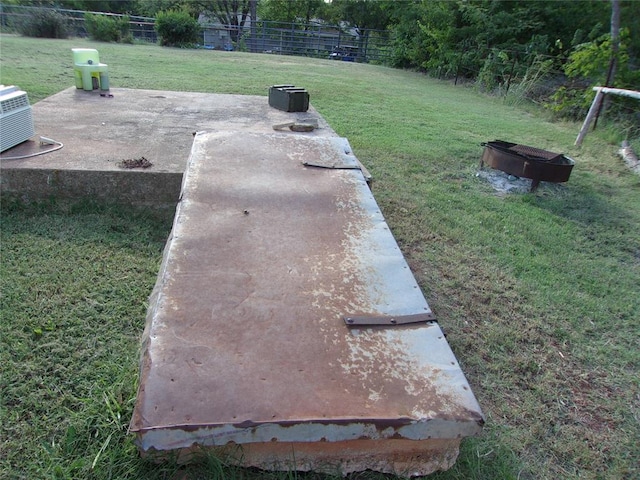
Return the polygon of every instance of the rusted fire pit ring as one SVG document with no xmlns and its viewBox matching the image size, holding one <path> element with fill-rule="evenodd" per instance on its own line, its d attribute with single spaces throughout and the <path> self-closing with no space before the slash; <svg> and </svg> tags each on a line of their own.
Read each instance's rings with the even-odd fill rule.
<svg viewBox="0 0 640 480">
<path fill-rule="evenodd" d="M 485 147 L 480 162 L 480 170 L 486 165 L 517 177 L 532 179 L 530 191 L 535 191 L 541 181 L 554 182 L 560 183 L 568 180 L 575 162 L 568 156 L 547 151 L 533 147 L 526 146 L 500 140 L 480 144 Z"/>
</svg>

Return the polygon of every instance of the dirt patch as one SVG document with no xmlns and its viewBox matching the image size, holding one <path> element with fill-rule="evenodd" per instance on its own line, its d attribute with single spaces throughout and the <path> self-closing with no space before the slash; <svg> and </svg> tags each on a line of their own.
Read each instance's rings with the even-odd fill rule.
<svg viewBox="0 0 640 480">
<path fill-rule="evenodd" d="M 129 159 L 123 160 L 118 163 L 118 167 L 127 169 L 142 168 L 147 168 L 152 167 L 153 163 L 144 157 L 141 157 L 137 159 Z"/>
</svg>

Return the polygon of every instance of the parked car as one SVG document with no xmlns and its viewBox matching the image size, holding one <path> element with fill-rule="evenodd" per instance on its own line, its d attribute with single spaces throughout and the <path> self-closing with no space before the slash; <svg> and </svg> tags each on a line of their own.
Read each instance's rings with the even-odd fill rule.
<svg viewBox="0 0 640 480">
<path fill-rule="evenodd" d="M 358 47 L 345 45 L 345 46 L 335 46 L 329 56 L 329 59 L 347 61 L 354 62 L 358 55 Z"/>
</svg>

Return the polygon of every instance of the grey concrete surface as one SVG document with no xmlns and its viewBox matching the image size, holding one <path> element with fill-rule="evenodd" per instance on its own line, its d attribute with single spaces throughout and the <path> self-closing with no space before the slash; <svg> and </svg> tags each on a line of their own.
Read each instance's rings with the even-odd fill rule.
<svg viewBox="0 0 640 480">
<path fill-rule="evenodd" d="M 28 201 L 53 196 L 61 198 L 90 197 L 117 202 L 146 205 L 175 203 L 178 199 L 182 175 L 188 160 L 195 131 L 236 131 L 273 132 L 273 125 L 289 122 L 316 121 L 319 128 L 309 133 L 290 132 L 291 135 L 332 136 L 337 135 L 311 106 L 308 112 L 288 113 L 269 107 L 267 96 L 253 96 L 128 89 L 116 88 L 102 95 L 99 91 L 88 92 L 71 87 L 32 105 L 36 135 L 29 140 L 0 154 L 0 185 L 3 192 L 16 195 Z M 148 168 L 123 169 L 119 165 L 124 161 L 144 158 L 153 164 Z M 63 148 L 35 156 L 31 155 L 53 149 L 53 145 L 41 145 L 40 136 L 63 143 Z"/>
</svg>

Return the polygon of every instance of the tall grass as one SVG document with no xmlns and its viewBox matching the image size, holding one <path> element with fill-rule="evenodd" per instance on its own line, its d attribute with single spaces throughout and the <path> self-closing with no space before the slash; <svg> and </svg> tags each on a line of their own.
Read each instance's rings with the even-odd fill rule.
<svg viewBox="0 0 640 480">
<path fill-rule="evenodd" d="M 292 57 L 171 49 L 154 46 L 101 44 L 78 40 L 40 40 L 0 35 L 0 83 L 16 84 L 29 92 L 32 103 L 73 84 L 71 47 L 96 47 L 109 67 L 112 87 L 266 95 L 271 84 L 290 83 L 308 88 L 312 103 L 339 134 L 348 138 L 358 158 L 374 173 L 374 193 L 488 418 L 483 436 L 465 441 L 457 465 L 435 478 L 631 478 L 640 476 L 639 372 L 640 304 L 640 178 L 629 173 L 602 131 L 591 132 L 580 150 L 572 146 L 580 125 L 573 123 L 552 123 L 533 112 L 415 73 L 375 66 Z M 0 321 L 2 376 L 0 476 L 8 478 L 245 478 L 286 476 L 230 467 L 209 456 L 196 466 L 152 465 L 140 460 L 125 429 L 135 393 L 137 342 L 144 323 L 144 302 L 152 284 L 170 221 L 152 220 L 137 212 L 102 206 L 19 206 L 2 204 L 2 317 Z M 543 185 L 536 194 L 499 195 L 476 174 L 482 142 L 499 138 L 570 154 L 577 162 L 567 185 Z M 376 478 L 372 473 L 353 478 Z M 304 478 L 325 478 L 311 473 Z"/>
</svg>

